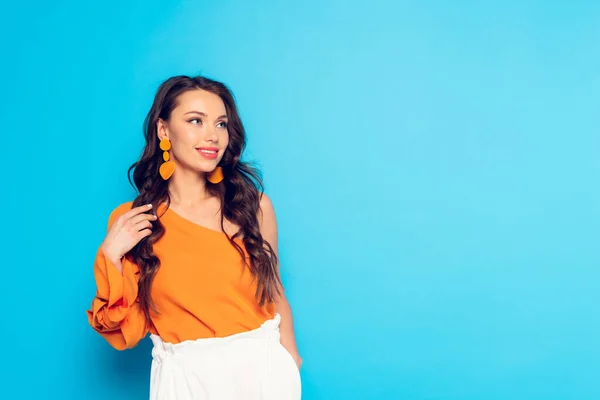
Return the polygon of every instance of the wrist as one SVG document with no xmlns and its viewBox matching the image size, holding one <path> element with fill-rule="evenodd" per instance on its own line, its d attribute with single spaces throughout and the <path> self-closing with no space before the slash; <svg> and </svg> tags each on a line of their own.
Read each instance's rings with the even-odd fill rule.
<svg viewBox="0 0 600 400">
<path fill-rule="evenodd" d="M 111 253 L 108 251 L 103 247 L 102 246 L 102 251 L 106 260 L 112 264 L 116 266 L 120 266 L 123 256 L 116 256 Z"/>
<path fill-rule="evenodd" d="M 100 246 L 101 251 L 102 249 L 102 254 L 104 254 L 104 258 L 114 264 L 117 262 L 122 261 L 120 260 L 124 257 L 120 257 L 110 252 L 106 247 L 102 246 Z"/>
</svg>

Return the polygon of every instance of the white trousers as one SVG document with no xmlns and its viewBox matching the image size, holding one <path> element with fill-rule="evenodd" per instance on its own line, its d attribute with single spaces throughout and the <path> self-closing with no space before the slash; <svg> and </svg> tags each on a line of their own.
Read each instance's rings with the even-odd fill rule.
<svg viewBox="0 0 600 400">
<path fill-rule="evenodd" d="M 221 338 L 206 338 L 186 341 L 175 344 L 163 342 L 159 335 L 150 335 L 153 342 L 150 391 L 150 400 L 231 400 L 235 399 L 252 400 L 299 400 L 301 396 L 301 383 L 299 371 L 293 357 L 280 343 L 280 334 L 279 329 L 280 315 L 276 313 L 274 318 L 265 322 L 258 329 Z"/>
</svg>

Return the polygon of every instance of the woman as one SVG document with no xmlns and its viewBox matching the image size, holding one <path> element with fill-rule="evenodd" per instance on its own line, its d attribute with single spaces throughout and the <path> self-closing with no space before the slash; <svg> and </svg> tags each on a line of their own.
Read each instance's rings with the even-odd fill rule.
<svg viewBox="0 0 600 400">
<path fill-rule="evenodd" d="M 280 281 L 277 252 L 277 224 L 272 202 L 262 191 L 260 173 L 240 160 L 246 144 L 245 132 L 232 95 L 224 84 L 202 77 L 175 76 L 165 81 L 159 88 L 144 123 L 146 145 L 139 160 L 130 167 L 139 194 L 134 201 L 119 205 L 109 216 L 107 235 L 97 252 L 94 268 L 97 290 L 88 318 L 90 325 L 115 348 L 121 350 L 133 347 L 149 333 L 153 342 L 150 393 L 150 398 L 163 400 L 208 399 L 299 399 L 301 390 L 299 370 L 302 362 L 296 347 L 291 310 Z"/>
</svg>

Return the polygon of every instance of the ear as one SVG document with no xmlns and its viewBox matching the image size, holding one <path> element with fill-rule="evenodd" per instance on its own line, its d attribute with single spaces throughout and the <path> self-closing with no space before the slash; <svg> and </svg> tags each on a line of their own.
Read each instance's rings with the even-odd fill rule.
<svg viewBox="0 0 600 400">
<path fill-rule="evenodd" d="M 159 140 L 168 139 L 169 139 L 168 127 L 166 122 L 160 118 L 157 120 L 156 127 L 157 135 Z"/>
</svg>

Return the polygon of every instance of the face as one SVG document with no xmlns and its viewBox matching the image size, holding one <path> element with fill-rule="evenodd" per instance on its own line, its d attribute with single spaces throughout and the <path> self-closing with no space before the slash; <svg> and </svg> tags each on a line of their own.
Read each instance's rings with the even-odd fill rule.
<svg viewBox="0 0 600 400">
<path fill-rule="evenodd" d="M 226 110 L 223 101 L 218 95 L 202 90 L 190 90 L 180 95 L 177 100 L 177 106 L 172 112 L 168 122 L 160 119 L 157 123 L 157 129 L 159 140 L 167 138 L 171 141 L 170 157 L 176 163 L 176 170 L 183 168 L 198 172 L 212 172 L 221 160 L 228 145 L 229 139 Z"/>
</svg>

